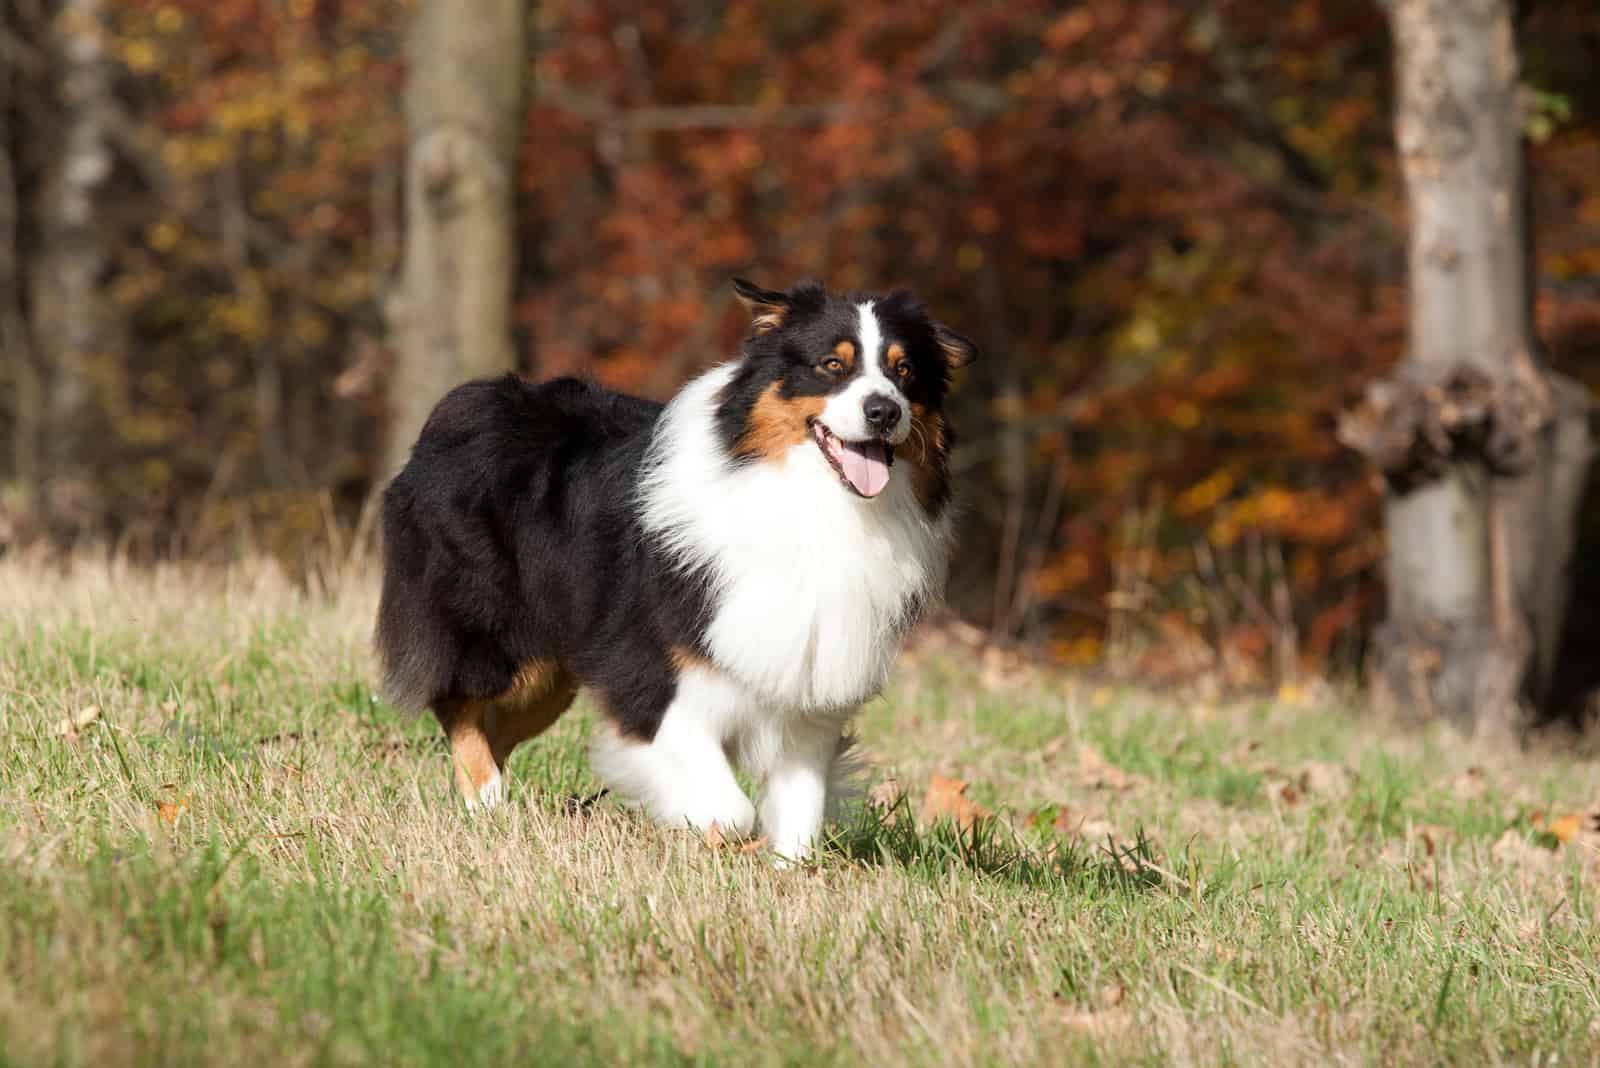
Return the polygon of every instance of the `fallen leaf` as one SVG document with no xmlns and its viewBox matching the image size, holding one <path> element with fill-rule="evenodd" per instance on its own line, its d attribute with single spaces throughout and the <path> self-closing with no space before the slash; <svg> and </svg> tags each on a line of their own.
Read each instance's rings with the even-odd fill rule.
<svg viewBox="0 0 1600 1068">
<path fill-rule="evenodd" d="M 1122 1005 L 1125 995 L 1125 990 L 1120 983 L 1102 990 L 1099 998 L 1100 1008 L 1086 1008 L 1069 1005 L 1063 1010 L 1062 1021 L 1071 1030 L 1100 1040 L 1123 1032 L 1133 1023 L 1132 1013 Z M 1058 993 L 1057 1001 L 1065 1001 Z"/>
<path fill-rule="evenodd" d="M 1343 796 L 1349 792 L 1351 773 L 1344 765 L 1329 762 L 1312 760 L 1300 766 L 1295 777 L 1296 783 L 1303 794 L 1335 799 Z"/>
<path fill-rule="evenodd" d="M 1069 833 L 1072 827 L 1070 809 L 1065 805 L 1058 807 L 1053 823 L 1053 829 L 1058 833 Z"/>
<path fill-rule="evenodd" d="M 1487 788 L 1487 783 L 1483 768 L 1476 766 L 1471 766 L 1453 780 L 1452 785 L 1453 791 L 1458 798 L 1465 800 L 1475 799 L 1483 795 Z"/>
<path fill-rule="evenodd" d="M 1130 789 L 1139 782 L 1137 777 L 1107 762 L 1094 746 L 1086 743 L 1079 746 L 1079 766 L 1081 775 L 1088 784 L 1120 791 Z"/>
<path fill-rule="evenodd" d="M 1095 818 L 1087 818 L 1072 826 L 1070 832 L 1086 842 L 1102 845 L 1109 840 L 1114 842 L 1118 839 L 1114 826 L 1106 820 Z"/>
<path fill-rule="evenodd" d="M 1425 853 L 1429 857 L 1434 856 L 1436 852 L 1449 838 L 1451 834 L 1450 829 L 1441 825 L 1431 824 L 1422 824 L 1414 828 L 1415 834 L 1422 845 Z"/>
<path fill-rule="evenodd" d="M 703 834 L 703 839 L 707 847 L 714 850 L 722 849 L 727 845 L 729 840 L 715 820 Z"/>
<path fill-rule="evenodd" d="M 769 844 L 769 839 L 766 835 L 744 841 L 738 848 L 738 852 L 745 854 L 751 854 L 759 852 L 767 848 Z"/>
<path fill-rule="evenodd" d="M 1526 872 L 1546 872 L 1554 861 L 1552 850 L 1529 842 L 1525 834 L 1515 829 L 1507 829 L 1491 848 L 1491 855 L 1502 864 Z"/>
<path fill-rule="evenodd" d="M 1577 834 L 1582 824 L 1582 817 L 1577 813 L 1568 813 L 1552 820 L 1547 831 L 1562 844 L 1570 842 Z"/>
<path fill-rule="evenodd" d="M 175 801 L 158 801 L 157 806 L 160 819 L 167 824 L 175 824 L 180 815 L 187 810 L 187 798 L 180 798 Z"/>
<path fill-rule="evenodd" d="M 89 705 L 66 717 L 59 721 L 54 732 L 59 736 L 72 737 L 96 721 L 100 715 L 100 708 L 96 705 Z"/>
<path fill-rule="evenodd" d="M 943 819 L 951 819 L 962 831 L 969 830 L 979 820 L 991 815 L 990 811 L 965 796 L 970 783 L 936 773 L 931 777 L 929 786 L 923 800 L 918 821 L 926 827 Z"/>
</svg>

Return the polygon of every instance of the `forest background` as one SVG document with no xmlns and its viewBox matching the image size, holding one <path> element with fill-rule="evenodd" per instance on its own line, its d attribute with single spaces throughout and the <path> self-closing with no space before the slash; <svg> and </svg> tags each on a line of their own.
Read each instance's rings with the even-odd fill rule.
<svg viewBox="0 0 1600 1068">
<path fill-rule="evenodd" d="M 1337 442 L 1337 419 L 1404 355 L 1407 328 L 1406 191 L 1395 146 L 1393 46 L 1384 8 L 1367 0 L 870 4 L 687 0 L 658 5 L 552 0 L 530 9 L 514 173 L 513 360 L 529 376 L 577 373 L 658 398 L 734 351 L 747 322 L 727 283 L 736 274 L 776 287 L 813 275 L 838 288 L 908 285 L 985 351 L 959 392 L 957 470 L 966 504 L 950 604 L 967 621 L 1071 664 L 1107 663 L 1153 679 L 1283 687 L 1308 674 L 1354 668 L 1382 614 L 1382 492 L 1367 461 Z M 37 542 L 115 544 L 134 556 L 223 557 L 266 550 L 297 571 L 326 543 L 370 537 L 371 500 L 384 479 L 406 230 L 406 38 L 413 11 L 400 0 L 11 0 L 0 13 L 0 551 Z M 1527 152 L 1534 329 L 1550 368 L 1600 388 L 1600 9 L 1581 0 L 1527 0 L 1514 8 Z M 1600 630 L 1600 555 L 1576 555 L 1569 642 Z M 1600 656 L 1568 653 L 1562 693 L 1586 692 Z M 1584 539 L 1600 536 L 1600 500 L 1588 493 L 1580 517 Z"/>
</svg>

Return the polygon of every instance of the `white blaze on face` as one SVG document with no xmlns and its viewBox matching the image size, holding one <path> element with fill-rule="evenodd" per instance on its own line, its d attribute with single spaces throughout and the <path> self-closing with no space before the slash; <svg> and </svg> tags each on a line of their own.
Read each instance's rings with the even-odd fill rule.
<svg viewBox="0 0 1600 1068">
<path fill-rule="evenodd" d="M 908 403 L 896 384 L 886 374 L 883 363 L 885 343 L 880 323 L 874 311 L 873 302 L 867 301 L 857 306 L 859 349 L 856 360 L 858 372 L 845 389 L 828 400 L 821 415 L 821 422 L 835 435 L 847 443 L 861 442 L 879 437 L 866 423 L 864 404 L 869 396 L 877 395 L 892 400 L 898 409 L 898 419 L 884 438 L 892 445 L 902 444 L 910 432 L 910 415 Z"/>
</svg>

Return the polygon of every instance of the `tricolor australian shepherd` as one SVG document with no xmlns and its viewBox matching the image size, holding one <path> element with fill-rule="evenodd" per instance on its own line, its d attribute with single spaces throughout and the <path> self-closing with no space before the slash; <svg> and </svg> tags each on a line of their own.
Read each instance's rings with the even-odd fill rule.
<svg viewBox="0 0 1600 1068">
<path fill-rule="evenodd" d="M 383 503 L 385 570 L 377 633 L 388 695 L 397 705 L 432 708 L 452 746 L 457 784 L 470 807 L 498 802 L 508 754 L 551 724 L 586 686 L 607 718 L 592 744 L 592 767 L 613 792 L 664 822 L 741 837 L 759 826 L 781 858 L 801 859 L 812 845 L 839 780 L 851 713 L 883 685 L 903 636 L 944 582 L 951 536 L 948 452 L 953 438 L 942 407 L 952 371 L 975 359 L 972 342 L 937 322 L 908 294 L 838 296 L 811 282 L 776 293 L 739 281 L 734 286 L 754 318 L 740 358 L 701 374 L 664 407 L 569 378 L 533 385 L 512 376 L 460 385 L 438 404 Z M 763 784 L 759 810 L 734 778 L 735 763 Z"/>
</svg>

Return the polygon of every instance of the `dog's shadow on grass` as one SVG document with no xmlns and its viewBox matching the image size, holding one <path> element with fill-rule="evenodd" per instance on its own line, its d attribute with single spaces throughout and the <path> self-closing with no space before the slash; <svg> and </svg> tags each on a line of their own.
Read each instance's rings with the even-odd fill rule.
<svg viewBox="0 0 1600 1068">
<path fill-rule="evenodd" d="M 1091 894 L 1142 893 L 1186 887 L 1190 882 L 1160 866 L 1151 841 L 1140 831 L 1132 843 L 1106 842 L 1098 845 L 1075 839 L 1060 839 L 1038 847 L 1022 839 L 1007 823 L 993 817 L 977 820 L 964 828 L 946 820 L 919 829 L 904 798 L 888 809 L 863 807 L 845 822 L 830 829 L 826 842 L 826 855 L 863 865 L 903 868 L 921 877 L 940 878 L 961 870 L 1033 889 L 1069 889 Z"/>
</svg>

